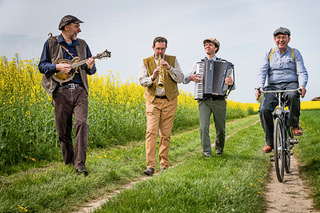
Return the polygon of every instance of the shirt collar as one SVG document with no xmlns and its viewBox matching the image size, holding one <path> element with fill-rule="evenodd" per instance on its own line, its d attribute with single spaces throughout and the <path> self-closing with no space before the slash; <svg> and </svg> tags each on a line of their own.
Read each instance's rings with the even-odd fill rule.
<svg viewBox="0 0 320 213">
<path fill-rule="evenodd" d="M 208 59 L 208 57 L 203 58 L 202 61 L 211 60 L 215 60 L 213 61 L 217 60 L 217 56 L 215 54 L 214 57 L 212 59 Z"/>
<path fill-rule="evenodd" d="M 61 33 L 58 38 L 58 43 L 63 43 L 63 42 L 67 44 L 65 40 L 62 35 Z M 72 45 L 70 46 L 79 45 L 79 41 L 77 39 L 72 41 Z"/>
</svg>

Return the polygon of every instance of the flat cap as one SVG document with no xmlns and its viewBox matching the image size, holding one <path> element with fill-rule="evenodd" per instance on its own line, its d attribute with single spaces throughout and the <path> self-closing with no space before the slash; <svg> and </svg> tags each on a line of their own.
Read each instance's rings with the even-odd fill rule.
<svg viewBox="0 0 320 213">
<path fill-rule="evenodd" d="M 220 47 L 220 45 L 219 41 L 215 38 L 211 37 L 212 38 L 208 38 L 203 41 L 203 44 L 207 43 L 205 42 L 210 42 L 214 43 L 217 48 L 216 53 L 217 53 Z"/>
<path fill-rule="evenodd" d="M 71 23 L 82 23 L 84 22 L 80 20 L 76 17 L 71 15 L 68 15 L 64 16 L 61 20 L 58 28 L 59 30 L 63 30 L 64 26 L 65 26 Z"/>
<path fill-rule="evenodd" d="M 274 31 L 273 36 L 277 36 L 278 34 L 282 34 L 290 36 L 292 34 L 290 32 L 287 28 L 281 27 L 279 28 L 278 29 Z"/>
</svg>

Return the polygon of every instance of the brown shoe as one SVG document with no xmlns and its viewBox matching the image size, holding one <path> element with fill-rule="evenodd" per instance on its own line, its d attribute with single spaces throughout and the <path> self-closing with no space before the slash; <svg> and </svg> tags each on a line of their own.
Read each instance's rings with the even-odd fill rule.
<svg viewBox="0 0 320 213">
<path fill-rule="evenodd" d="M 263 154 L 264 153 L 270 153 L 271 152 L 273 148 L 271 146 L 267 145 L 262 149 Z"/>
<path fill-rule="evenodd" d="M 300 126 L 298 125 L 294 127 L 293 128 L 293 135 L 296 136 L 300 136 L 304 133 L 303 132 Z"/>
</svg>

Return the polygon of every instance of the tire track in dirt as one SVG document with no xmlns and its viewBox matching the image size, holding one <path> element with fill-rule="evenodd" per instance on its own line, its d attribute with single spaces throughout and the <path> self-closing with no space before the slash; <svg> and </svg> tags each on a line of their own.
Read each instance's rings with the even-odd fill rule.
<svg viewBox="0 0 320 213">
<path fill-rule="evenodd" d="M 319 212 L 313 206 L 313 201 L 310 197 L 310 191 L 299 174 L 298 164 L 298 160 L 293 156 L 289 159 L 291 159 L 290 174 L 285 173 L 284 180 L 281 184 L 277 179 L 274 164 L 272 166 L 270 173 L 270 178 L 266 188 L 267 190 L 265 195 L 267 202 L 267 208 L 266 213 L 292 212 L 293 213 L 315 213 Z"/>
</svg>

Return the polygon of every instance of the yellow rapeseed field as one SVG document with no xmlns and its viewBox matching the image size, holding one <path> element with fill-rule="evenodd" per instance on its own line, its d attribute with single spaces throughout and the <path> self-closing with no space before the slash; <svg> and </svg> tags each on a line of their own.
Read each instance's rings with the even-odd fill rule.
<svg viewBox="0 0 320 213">
<path fill-rule="evenodd" d="M 37 161 L 41 159 L 51 159 L 58 158 L 59 152 L 59 143 L 55 129 L 53 108 L 51 98 L 44 90 L 41 85 L 42 74 L 38 71 L 38 61 L 32 60 L 20 60 L 18 54 L 12 60 L 8 60 L 5 56 L 0 57 L 0 170 L 3 169 L 8 165 L 13 165 L 25 161 Z M 146 122 L 145 109 L 144 88 L 132 79 L 125 82 L 121 81 L 120 73 L 109 71 L 104 75 L 96 74 L 88 77 L 89 86 L 90 90 L 89 95 L 89 117 L 88 121 L 90 126 L 89 142 L 89 146 L 98 147 L 103 147 L 116 144 L 124 144 L 129 141 L 144 139 Z M 180 90 L 180 94 L 178 97 L 178 105 L 174 124 L 173 131 L 188 128 L 192 128 L 199 124 L 198 104 L 191 93 Z M 227 119 L 231 119 L 243 117 L 257 112 L 259 107 L 259 103 L 243 103 L 227 100 Z M 302 109 L 320 109 L 319 102 L 301 102 Z"/>
</svg>

